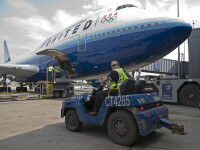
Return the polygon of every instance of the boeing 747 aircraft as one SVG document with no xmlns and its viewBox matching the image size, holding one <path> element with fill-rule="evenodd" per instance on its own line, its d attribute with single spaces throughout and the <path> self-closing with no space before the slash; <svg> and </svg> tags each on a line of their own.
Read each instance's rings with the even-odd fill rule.
<svg viewBox="0 0 200 150">
<path fill-rule="evenodd" d="M 76 23 L 71 25 L 58 33 L 50 37 L 39 45 L 33 52 L 28 55 L 24 55 L 17 60 L 8 61 L 11 59 L 8 57 L 4 64 L 0 64 L 0 75 L 12 75 L 16 77 L 14 81 L 23 82 L 35 82 L 39 80 L 45 80 L 46 76 L 46 71 L 49 66 L 57 63 L 64 69 L 74 78 L 86 79 L 100 77 L 110 71 L 110 62 L 117 59 L 126 71 L 132 71 L 151 63 L 167 55 L 187 39 L 191 32 L 192 28 L 190 24 L 177 18 L 157 17 L 152 16 L 151 13 L 146 10 L 140 8 L 134 4 L 125 4 L 121 5 L 115 6 L 111 8 L 98 11 L 87 18 L 82 19 Z"/>
</svg>

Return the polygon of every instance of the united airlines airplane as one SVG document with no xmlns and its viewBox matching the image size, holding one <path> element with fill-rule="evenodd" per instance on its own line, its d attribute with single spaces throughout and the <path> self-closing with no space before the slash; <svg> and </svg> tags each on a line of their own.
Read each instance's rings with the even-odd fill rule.
<svg viewBox="0 0 200 150">
<path fill-rule="evenodd" d="M 0 64 L 0 75 L 12 75 L 16 77 L 14 81 L 27 82 L 35 82 L 39 80 L 45 80 L 47 68 L 52 64 L 56 64 L 57 63 L 64 69 L 74 78 L 89 79 L 99 77 L 104 75 L 110 71 L 110 62 L 113 60 L 118 60 L 123 68 L 127 71 L 132 71 L 151 63 L 167 55 L 187 39 L 191 32 L 192 28 L 190 24 L 177 18 L 157 17 L 152 16 L 148 11 L 140 8 L 134 4 L 125 4 L 121 5 L 115 6 L 111 8 L 98 11 L 87 18 L 82 19 L 76 23 L 71 25 L 60 32 L 50 37 L 46 40 L 35 50 L 31 53 L 22 57 L 15 61 L 10 61 L 9 52 L 5 57 L 5 64 Z"/>
</svg>

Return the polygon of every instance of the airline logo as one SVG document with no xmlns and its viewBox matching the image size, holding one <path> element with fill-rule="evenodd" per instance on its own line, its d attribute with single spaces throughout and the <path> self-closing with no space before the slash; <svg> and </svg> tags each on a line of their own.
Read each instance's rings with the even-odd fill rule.
<svg viewBox="0 0 200 150">
<path fill-rule="evenodd" d="M 47 46 L 49 46 L 53 44 L 57 41 L 61 41 L 61 40 L 74 38 L 76 33 L 82 29 L 84 31 L 90 28 L 92 24 L 92 22 L 94 21 L 85 19 L 78 22 L 79 23 L 74 24 L 68 28 L 64 31 L 57 34 L 52 37 L 51 37 L 45 41 L 43 43 L 40 48 Z M 78 36 L 77 34 L 76 36 Z"/>
<path fill-rule="evenodd" d="M 168 91 L 171 90 L 172 86 L 171 84 L 170 84 L 166 86 L 166 90 Z"/>
<path fill-rule="evenodd" d="M 113 13 L 111 13 L 107 15 L 104 15 L 104 16 L 101 21 L 101 23 L 105 24 L 110 23 L 114 21 L 116 21 L 117 17 L 117 12 Z"/>
</svg>

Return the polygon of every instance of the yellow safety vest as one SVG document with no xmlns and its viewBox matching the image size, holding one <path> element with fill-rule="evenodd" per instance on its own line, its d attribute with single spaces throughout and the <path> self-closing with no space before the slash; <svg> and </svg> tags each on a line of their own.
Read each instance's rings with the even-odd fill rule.
<svg viewBox="0 0 200 150">
<path fill-rule="evenodd" d="M 54 70 L 53 66 L 49 66 L 48 69 L 49 72 L 53 72 L 53 68 Z"/>
<path fill-rule="evenodd" d="M 58 72 L 56 73 L 60 72 L 60 70 L 59 66 L 56 66 L 55 68 L 55 72 Z"/>
<path fill-rule="evenodd" d="M 120 69 L 115 69 L 112 71 L 117 71 L 117 72 L 119 76 L 118 82 L 116 83 L 112 81 L 109 81 L 109 88 L 112 89 L 117 87 L 118 89 L 120 85 L 128 78 L 122 68 L 118 68 Z"/>
</svg>

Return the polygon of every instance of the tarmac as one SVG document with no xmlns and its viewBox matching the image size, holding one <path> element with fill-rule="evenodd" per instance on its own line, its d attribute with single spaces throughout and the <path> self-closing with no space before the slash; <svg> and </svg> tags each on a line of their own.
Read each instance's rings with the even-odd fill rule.
<svg viewBox="0 0 200 150">
<path fill-rule="evenodd" d="M 178 123 L 184 125 L 187 135 L 182 136 L 180 135 L 173 135 L 169 130 L 162 128 L 145 137 L 140 137 L 137 143 L 130 147 L 126 147 L 118 145 L 112 142 L 108 137 L 107 132 L 105 128 L 88 124 L 84 124 L 81 132 L 71 132 L 67 130 L 65 126 L 64 121 L 60 116 L 60 112 L 62 101 L 63 99 L 48 99 L 44 100 L 28 100 L 8 101 L 0 102 L 0 150 L 65 150 L 89 150 L 108 150 L 112 149 L 119 150 L 199 150 L 200 148 L 200 111 L 198 108 L 166 104 L 169 109 L 169 113 L 171 118 Z"/>
</svg>

